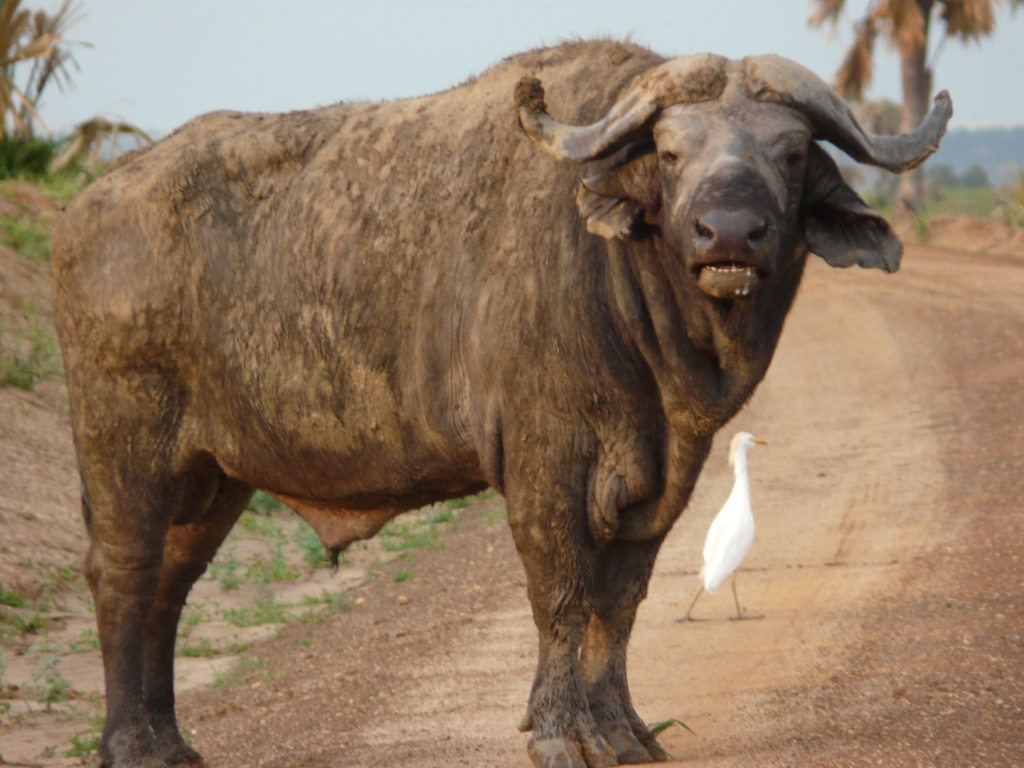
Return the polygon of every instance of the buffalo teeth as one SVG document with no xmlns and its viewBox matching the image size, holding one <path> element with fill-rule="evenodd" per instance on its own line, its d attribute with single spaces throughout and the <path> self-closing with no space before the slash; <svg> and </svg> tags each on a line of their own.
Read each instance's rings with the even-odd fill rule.
<svg viewBox="0 0 1024 768">
<path fill-rule="evenodd" d="M 751 266 L 742 266 L 735 264 L 730 264 L 725 266 L 714 265 L 715 264 L 704 267 L 717 272 L 728 273 L 736 273 L 741 272 L 749 274 L 752 274 L 756 272 L 756 268 Z"/>
</svg>

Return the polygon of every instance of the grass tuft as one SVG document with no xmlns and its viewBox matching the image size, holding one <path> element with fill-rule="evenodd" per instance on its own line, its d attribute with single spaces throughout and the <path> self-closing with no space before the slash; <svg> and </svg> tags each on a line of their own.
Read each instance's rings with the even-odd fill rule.
<svg viewBox="0 0 1024 768">
<path fill-rule="evenodd" d="M 53 334 L 45 329 L 35 311 L 30 309 L 26 313 L 26 324 L 24 328 L 11 330 L 5 333 L 4 327 L 0 325 L 0 387 L 14 387 L 33 392 L 38 381 L 61 375 L 62 369 L 57 339 Z"/>
</svg>

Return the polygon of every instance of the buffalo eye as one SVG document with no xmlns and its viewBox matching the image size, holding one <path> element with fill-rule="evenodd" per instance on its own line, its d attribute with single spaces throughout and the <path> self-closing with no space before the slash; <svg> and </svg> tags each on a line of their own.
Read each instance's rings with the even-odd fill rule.
<svg viewBox="0 0 1024 768">
<path fill-rule="evenodd" d="M 661 161 L 667 164 L 672 164 L 678 161 L 679 158 L 677 154 L 674 152 L 666 150 L 660 153 L 660 157 Z"/>
<path fill-rule="evenodd" d="M 805 153 L 801 150 L 793 150 L 786 157 L 786 163 L 791 167 L 797 166 L 805 160 Z"/>
</svg>

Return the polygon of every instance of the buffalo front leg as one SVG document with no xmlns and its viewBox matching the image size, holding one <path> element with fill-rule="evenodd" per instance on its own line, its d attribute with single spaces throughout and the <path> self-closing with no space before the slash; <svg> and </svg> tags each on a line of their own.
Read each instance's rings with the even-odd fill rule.
<svg viewBox="0 0 1024 768">
<path fill-rule="evenodd" d="M 162 570 L 147 628 L 144 663 L 145 709 L 155 738 L 157 754 L 168 767 L 201 768 L 205 765 L 199 753 L 186 744 L 179 730 L 176 718 L 174 686 L 174 661 L 178 621 L 191 588 L 203 573 L 246 505 L 252 494 L 252 487 L 222 475 L 211 480 L 217 491 L 209 510 L 193 523 L 171 526 L 164 550 Z"/>
<path fill-rule="evenodd" d="M 614 750 L 621 765 L 667 760 L 667 755 L 634 709 L 629 692 L 626 667 L 627 647 L 639 603 L 644 599 L 657 552 L 661 543 L 660 539 L 644 542 L 613 541 L 599 553 L 591 598 L 592 608 L 580 655 L 580 666 L 591 711 L 600 730 Z"/>
<path fill-rule="evenodd" d="M 588 620 L 585 597 L 590 566 L 587 561 L 594 551 L 584 527 L 580 527 L 564 507 L 551 515 L 539 516 L 516 509 L 513 501 L 510 505 L 510 518 L 516 543 L 527 573 L 528 593 L 539 636 L 538 664 L 526 714 L 520 728 L 533 733 L 527 748 L 536 768 L 604 768 L 617 765 L 614 751 L 609 747 L 591 714 L 579 668 L 579 651 Z"/>
</svg>

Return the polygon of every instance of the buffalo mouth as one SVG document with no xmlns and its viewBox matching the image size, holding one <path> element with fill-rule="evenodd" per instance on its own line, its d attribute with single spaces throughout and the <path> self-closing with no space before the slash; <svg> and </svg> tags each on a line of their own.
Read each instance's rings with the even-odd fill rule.
<svg viewBox="0 0 1024 768">
<path fill-rule="evenodd" d="M 747 263 L 736 261 L 723 261 L 702 265 L 699 269 L 697 279 L 698 287 L 707 294 L 720 299 L 737 299 L 749 296 L 756 290 L 763 277 L 763 273 L 758 268 Z"/>
</svg>

